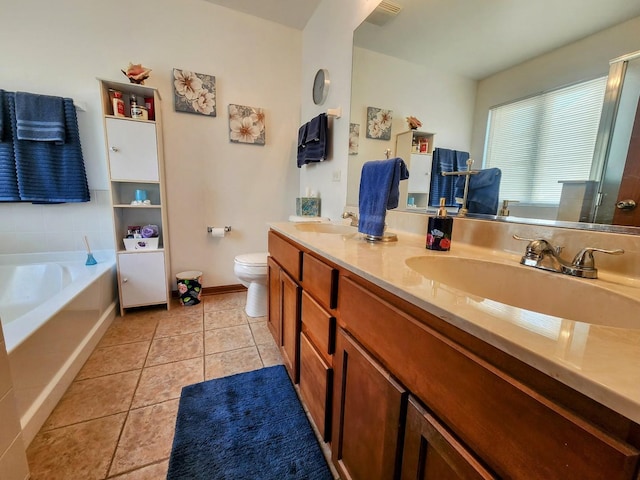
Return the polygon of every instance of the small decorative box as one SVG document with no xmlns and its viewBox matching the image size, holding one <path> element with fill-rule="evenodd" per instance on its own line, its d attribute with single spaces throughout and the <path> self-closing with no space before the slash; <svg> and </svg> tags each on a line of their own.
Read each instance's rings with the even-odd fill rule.
<svg viewBox="0 0 640 480">
<path fill-rule="evenodd" d="M 320 216 L 320 198 L 316 197 L 297 197 L 296 200 L 296 215 L 301 216 L 311 216 L 315 217 Z"/>
</svg>

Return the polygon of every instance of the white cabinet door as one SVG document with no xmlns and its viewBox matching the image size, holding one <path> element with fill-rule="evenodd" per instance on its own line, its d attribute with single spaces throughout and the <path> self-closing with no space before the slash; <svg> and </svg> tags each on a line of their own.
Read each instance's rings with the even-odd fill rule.
<svg viewBox="0 0 640 480">
<path fill-rule="evenodd" d="M 431 154 L 412 154 L 410 158 L 410 176 L 408 182 L 408 192 L 415 193 L 429 193 L 431 178 L 432 156 Z"/>
<path fill-rule="evenodd" d="M 131 120 L 111 118 L 107 118 L 106 123 L 108 150 L 111 178 L 113 180 L 159 181 L 156 133 L 156 124 Z"/>
<path fill-rule="evenodd" d="M 167 296 L 165 272 L 164 251 L 133 253 L 118 254 L 118 264 L 120 279 L 120 289 L 122 308 L 128 308 L 134 306 L 167 303 Z"/>
</svg>

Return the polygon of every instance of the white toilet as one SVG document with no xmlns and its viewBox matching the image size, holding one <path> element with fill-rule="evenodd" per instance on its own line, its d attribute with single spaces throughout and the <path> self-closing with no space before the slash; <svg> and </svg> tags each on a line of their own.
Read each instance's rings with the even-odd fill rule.
<svg viewBox="0 0 640 480">
<path fill-rule="evenodd" d="M 243 285 L 248 288 L 245 310 L 246 314 L 251 317 L 259 317 L 267 315 L 267 301 L 268 293 L 267 278 L 268 274 L 267 263 L 268 252 L 252 253 L 239 255 L 234 258 L 234 273 Z"/>
</svg>

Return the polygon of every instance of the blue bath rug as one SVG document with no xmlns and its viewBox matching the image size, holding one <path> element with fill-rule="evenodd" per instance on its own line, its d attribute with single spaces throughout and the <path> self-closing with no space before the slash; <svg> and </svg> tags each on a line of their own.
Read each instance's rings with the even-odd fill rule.
<svg viewBox="0 0 640 480">
<path fill-rule="evenodd" d="M 187 386 L 182 389 L 172 450 L 168 469 L 167 480 L 272 480 L 298 479 L 329 480 L 333 478 L 311 427 L 284 367 L 280 365 Z"/>
</svg>

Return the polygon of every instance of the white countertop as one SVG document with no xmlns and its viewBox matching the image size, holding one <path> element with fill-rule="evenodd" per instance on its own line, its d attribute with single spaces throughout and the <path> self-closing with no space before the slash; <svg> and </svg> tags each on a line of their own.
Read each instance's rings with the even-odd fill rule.
<svg viewBox="0 0 640 480">
<path fill-rule="evenodd" d="M 366 241 L 354 230 L 354 234 L 318 233 L 298 230 L 295 223 L 271 223 L 271 228 L 331 261 L 517 358 L 634 421 L 640 424 L 640 311 L 626 311 L 621 323 L 637 328 L 621 328 L 584 323 L 522 309 L 465 292 L 455 287 L 426 277 L 406 265 L 405 260 L 418 256 L 452 256 L 485 260 L 490 257 L 499 262 L 518 265 L 520 256 L 453 242 L 450 252 L 435 252 L 425 249 L 425 236 L 397 231 L 398 242 L 373 244 Z M 581 302 L 580 293 L 571 298 L 553 299 L 562 302 Z M 620 291 L 633 296 L 635 290 L 623 285 Z M 607 282 L 602 279 L 592 280 L 575 279 L 579 282 Z M 536 274 L 561 275 L 532 269 Z M 549 299 L 539 298 L 540 303 Z"/>
</svg>

